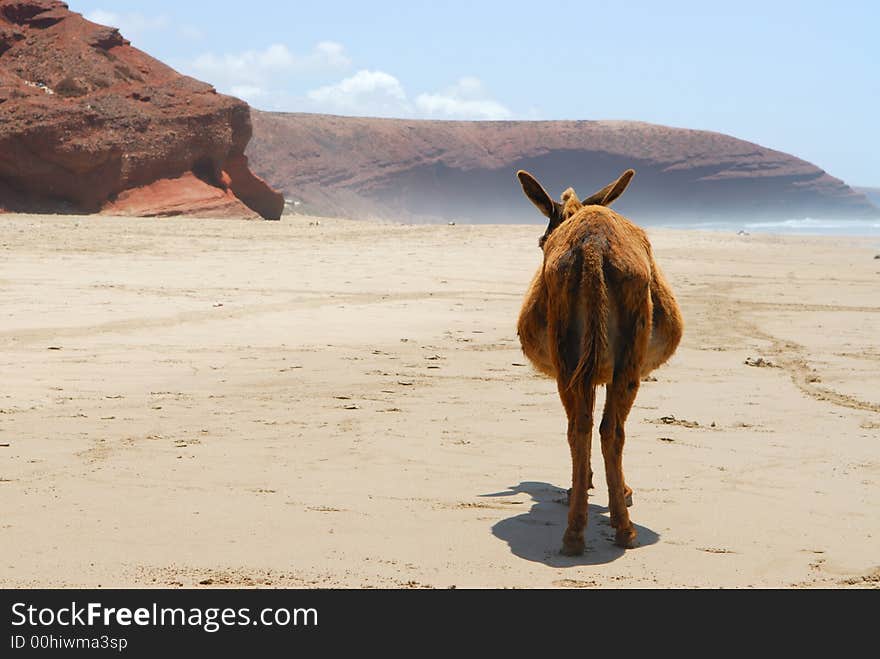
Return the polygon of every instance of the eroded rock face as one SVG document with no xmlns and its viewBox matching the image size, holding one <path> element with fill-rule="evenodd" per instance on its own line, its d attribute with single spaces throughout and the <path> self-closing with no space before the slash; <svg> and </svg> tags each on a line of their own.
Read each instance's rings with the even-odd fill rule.
<svg viewBox="0 0 880 659">
<path fill-rule="evenodd" d="M 630 121 L 515 121 L 481 122 L 396 120 L 253 112 L 254 138 L 247 149 L 259 174 L 287 196 L 298 200 L 305 211 L 361 217 L 460 219 L 481 222 L 527 222 L 541 219 L 524 199 L 514 173 L 520 168 L 532 171 L 554 196 L 571 185 L 582 195 L 591 194 L 632 166 L 637 176 L 615 208 L 637 221 L 658 221 L 821 217 L 830 218 L 871 218 L 880 214 L 866 197 L 814 165 L 790 155 L 718 133 L 675 128 Z"/>
<path fill-rule="evenodd" d="M 283 198 L 249 170 L 244 152 L 252 133 L 249 107 L 242 101 L 216 93 L 211 86 L 183 75 L 130 45 L 115 28 L 92 24 L 57 0 L 0 0 L 0 209 L 10 210 L 163 215 L 173 214 L 278 219 L 283 211 Z"/>
</svg>

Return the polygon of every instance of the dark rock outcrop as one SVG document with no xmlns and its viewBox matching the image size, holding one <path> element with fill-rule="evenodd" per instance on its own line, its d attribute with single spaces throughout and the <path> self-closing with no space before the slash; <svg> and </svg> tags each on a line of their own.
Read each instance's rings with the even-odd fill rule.
<svg viewBox="0 0 880 659">
<path fill-rule="evenodd" d="M 0 209 L 27 211 L 108 212 L 128 214 L 279 218 L 283 210 L 283 198 L 249 170 L 244 152 L 252 133 L 249 107 L 242 101 L 216 93 L 211 86 L 185 76 L 130 45 L 115 28 L 92 24 L 57 0 L 0 0 Z"/>
<path fill-rule="evenodd" d="M 590 194 L 631 166 L 637 170 L 636 180 L 615 207 L 638 221 L 655 219 L 670 222 L 685 220 L 800 218 L 807 216 L 839 218 L 876 217 L 880 213 L 865 196 L 806 161 L 722 134 L 625 121 L 462 122 L 353 118 L 320 115 L 253 112 L 254 138 L 247 149 L 258 173 L 289 198 L 300 200 L 303 211 L 360 217 L 459 219 L 489 222 L 538 221 L 533 208 L 524 201 L 514 174 L 519 167 L 533 172 L 554 195 L 571 185 L 582 195 Z"/>
</svg>

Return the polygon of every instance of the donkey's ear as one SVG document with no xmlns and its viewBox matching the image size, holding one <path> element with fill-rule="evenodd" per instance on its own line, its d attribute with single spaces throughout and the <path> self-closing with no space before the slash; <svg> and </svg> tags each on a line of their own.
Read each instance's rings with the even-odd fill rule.
<svg viewBox="0 0 880 659">
<path fill-rule="evenodd" d="M 543 188 L 533 176 L 524 170 L 519 170 L 517 176 L 525 195 L 538 209 L 542 214 L 548 218 L 552 217 L 554 206 L 554 202 Z"/>
<path fill-rule="evenodd" d="M 621 196 L 629 184 L 635 173 L 634 169 L 628 169 L 614 182 L 606 186 L 589 197 L 582 202 L 583 205 L 597 205 L 608 206 Z"/>
<path fill-rule="evenodd" d="M 628 169 L 623 173 L 613 185 L 611 190 L 607 194 L 603 200 L 601 205 L 608 206 L 615 200 L 623 194 L 635 174 L 634 169 Z"/>
</svg>

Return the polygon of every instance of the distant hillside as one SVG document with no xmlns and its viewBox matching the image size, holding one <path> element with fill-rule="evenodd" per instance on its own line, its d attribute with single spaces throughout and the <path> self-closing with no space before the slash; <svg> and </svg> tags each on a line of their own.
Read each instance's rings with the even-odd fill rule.
<svg viewBox="0 0 880 659">
<path fill-rule="evenodd" d="M 876 187 L 853 187 L 853 190 L 866 196 L 875 206 L 880 207 L 880 188 Z"/>
<path fill-rule="evenodd" d="M 629 166 L 637 169 L 637 177 L 616 208 L 638 220 L 715 219 L 734 216 L 758 219 L 813 217 L 878 217 L 880 211 L 863 195 L 806 161 L 722 134 L 625 121 L 452 122 L 357 118 L 304 114 L 253 112 L 254 137 L 246 150 L 255 171 L 289 199 L 299 200 L 302 210 L 322 214 L 399 219 L 452 219 L 489 222 L 536 221 L 535 210 L 523 199 L 514 174 L 519 167 L 532 171 L 555 196 L 571 184 L 583 196 L 606 184 Z"/>
</svg>

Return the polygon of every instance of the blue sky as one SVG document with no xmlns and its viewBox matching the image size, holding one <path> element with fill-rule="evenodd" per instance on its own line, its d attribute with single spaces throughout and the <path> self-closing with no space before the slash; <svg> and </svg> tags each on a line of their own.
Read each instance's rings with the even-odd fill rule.
<svg viewBox="0 0 880 659">
<path fill-rule="evenodd" d="M 67 0 L 71 8 L 98 22 L 116 24 L 133 44 L 177 68 L 247 100 L 260 109 L 445 119 L 626 119 L 723 132 L 802 157 L 854 185 L 880 185 L 880 2 L 790 2 L 590 1 L 461 1 L 283 2 L 273 1 Z"/>
</svg>

